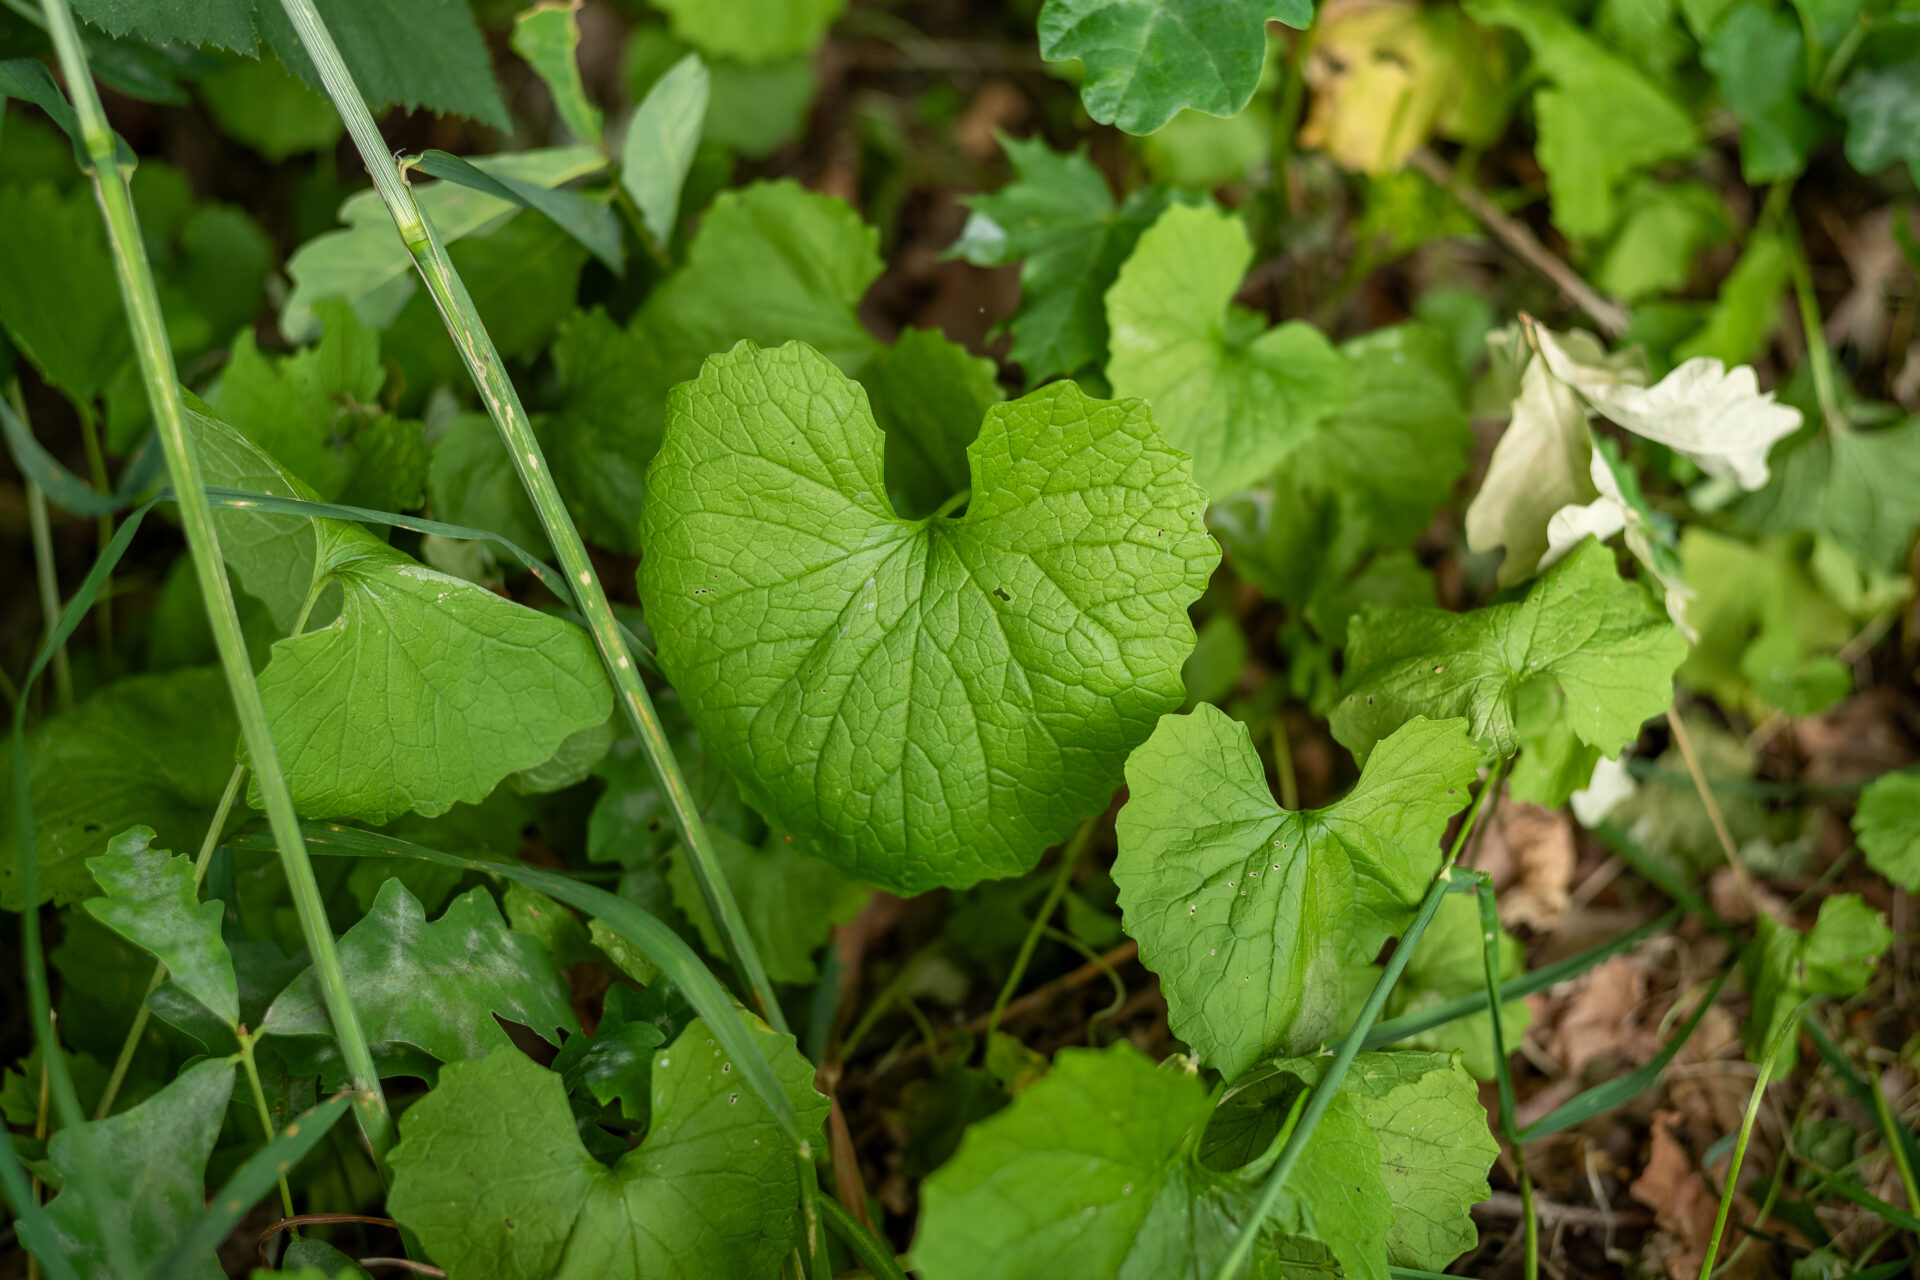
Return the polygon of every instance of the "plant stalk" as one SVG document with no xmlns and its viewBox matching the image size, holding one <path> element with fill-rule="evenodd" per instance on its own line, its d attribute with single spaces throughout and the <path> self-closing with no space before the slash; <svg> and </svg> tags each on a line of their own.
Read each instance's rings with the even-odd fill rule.
<svg viewBox="0 0 1920 1280">
<path fill-rule="evenodd" d="M 1782 1051 L 1797 1033 L 1799 1018 L 1798 1011 L 1787 1019 L 1776 1033 L 1763 1061 L 1739 1129 L 1711 1235 L 1701 1265 L 1699 1280 L 1710 1280 L 1718 1250 L 1727 1225 L 1745 1153 L 1773 1070 Z"/>
<path fill-rule="evenodd" d="M 571 587 L 620 701 L 660 781 L 709 912 L 719 926 L 730 961 L 761 1016 L 779 1032 L 790 1029 L 722 869 L 694 798 L 681 772 L 656 711 L 627 650 L 608 599 L 558 491 L 513 383 L 460 277 L 414 199 L 312 0 L 282 0 L 282 4 L 343 120 L 503 440 Z"/>
<path fill-rule="evenodd" d="M 1508 761 L 1502 759 L 1492 769 L 1414 917 L 1400 939 L 1355 1022 L 1307 1100 L 1299 1118 L 1271 1168 L 1254 1211 L 1242 1223 L 1233 1248 L 1215 1273 L 1215 1280 L 1235 1280 L 1244 1269 L 1263 1224 L 1270 1218 L 1285 1184 L 1322 1116 L 1331 1104 L 1341 1082 L 1435 914 L 1444 895 L 1452 890 L 1453 870 L 1489 802 L 1498 791 Z"/>
<path fill-rule="evenodd" d="M 264 1142 L 271 1143 L 276 1136 L 271 1111 L 265 1096 L 258 1069 L 254 1047 L 257 1040 L 244 1026 L 237 1030 L 241 1060 L 264 1135 Z M 288 1218 L 295 1217 L 295 1209 L 286 1176 L 283 1171 L 277 1178 L 284 1214 Z"/>
<path fill-rule="evenodd" d="M 1517 1122 L 1517 1102 L 1505 1040 L 1500 992 L 1499 923 L 1492 878 L 1487 872 L 1476 872 L 1479 915 L 1482 934 L 1483 971 L 1488 995 L 1492 1046 L 1494 1051 L 1499 1102 L 1499 1126 L 1512 1151 L 1522 1204 L 1525 1248 L 1524 1280 L 1537 1280 L 1539 1272 L 1538 1221 L 1534 1193 Z"/>
<path fill-rule="evenodd" d="M 211 628 L 302 929 L 355 1093 L 358 1119 L 375 1156 L 383 1158 L 393 1141 L 392 1122 L 346 980 L 243 638 L 197 458 L 188 434 L 177 376 L 154 281 L 126 179 L 116 165 L 114 136 L 107 122 L 67 0 L 42 0 L 43 10 L 84 138 L 95 193 L 102 211 L 140 367 Z"/>
<path fill-rule="evenodd" d="M 29 478 L 26 486 L 30 531 L 35 560 L 36 574 L 46 633 L 51 634 L 57 626 L 61 612 L 57 572 L 52 546 L 49 510 L 44 491 Z M 52 660 L 52 668 L 57 704 L 62 710 L 71 708 L 74 700 L 71 666 L 65 645 L 56 647 Z M 16 415 L 24 425 L 30 423 L 19 383 L 17 378 L 10 383 L 7 394 Z"/>
</svg>

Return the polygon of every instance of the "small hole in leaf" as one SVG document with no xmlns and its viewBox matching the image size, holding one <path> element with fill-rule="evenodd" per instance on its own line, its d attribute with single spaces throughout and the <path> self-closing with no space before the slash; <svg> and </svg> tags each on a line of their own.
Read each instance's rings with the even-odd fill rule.
<svg viewBox="0 0 1920 1280">
<path fill-rule="evenodd" d="M 994 589 L 993 594 L 1004 601 L 1011 602 L 1011 596 L 1003 587 L 998 587 Z"/>
</svg>

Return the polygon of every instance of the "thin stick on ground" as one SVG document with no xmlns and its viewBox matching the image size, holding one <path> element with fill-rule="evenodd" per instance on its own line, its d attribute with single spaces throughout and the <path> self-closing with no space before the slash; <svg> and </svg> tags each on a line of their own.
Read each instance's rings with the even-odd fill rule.
<svg viewBox="0 0 1920 1280">
<path fill-rule="evenodd" d="M 1630 320 L 1625 306 L 1602 295 L 1556 255 L 1546 249 L 1527 226 L 1503 211 L 1487 196 L 1428 149 L 1422 148 L 1412 153 L 1411 164 L 1446 190 L 1508 249 L 1554 284 L 1568 300 L 1594 320 L 1609 337 L 1617 337 L 1626 331 Z"/>
<path fill-rule="evenodd" d="M 1666 717 L 1678 747 L 1743 897 L 1756 914 L 1760 911 L 1759 898 L 1750 874 L 1740 860 L 1737 847 L 1723 814 L 1709 785 L 1682 718 L 1669 706 Z"/>
</svg>

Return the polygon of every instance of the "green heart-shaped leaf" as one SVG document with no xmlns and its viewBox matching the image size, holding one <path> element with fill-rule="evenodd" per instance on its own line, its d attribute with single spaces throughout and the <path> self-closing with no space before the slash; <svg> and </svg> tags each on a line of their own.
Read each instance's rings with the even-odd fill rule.
<svg viewBox="0 0 1920 1280">
<path fill-rule="evenodd" d="M 797 343 L 769 351 L 741 343 L 673 392 L 666 443 L 649 471 L 639 586 L 664 664 L 710 752 L 727 766 L 754 807 L 860 880 L 906 892 L 1019 873 L 1109 799 L 1127 753 L 1184 697 L 1179 667 L 1194 643 L 1187 612 L 1218 560 L 1185 458 L 1162 442 L 1143 405 L 1092 400 L 1066 381 L 989 410 L 969 454 L 973 483 L 966 516 L 901 520 L 887 502 L 882 438 L 862 390 L 813 349 Z"/>
</svg>

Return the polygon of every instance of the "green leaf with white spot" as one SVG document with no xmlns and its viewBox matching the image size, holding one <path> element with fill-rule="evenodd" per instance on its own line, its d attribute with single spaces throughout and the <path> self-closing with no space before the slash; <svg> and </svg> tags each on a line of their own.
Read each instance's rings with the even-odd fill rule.
<svg viewBox="0 0 1920 1280">
<path fill-rule="evenodd" d="M 296 806 L 307 815 L 384 822 L 408 810 L 435 817 L 457 802 L 478 803 L 506 776 L 545 763 L 571 734 L 602 724 L 612 711 L 612 691 L 586 632 L 573 623 L 517 605 L 473 583 L 428 569 L 356 526 L 328 522 L 318 527 L 320 566 L 316 581 L 339 584 L 340 614 L 325 627 L 278 641 L 258 684 Z"/>
<path fill-rule="evenodd" d="M 607 1168 L 580 1143 L 562 1077 L 504 1046 L 480 1061 L 447 1067 L 438 1087 L 406 1112 L 392 1160 L 396 1176 L 389 1208 L 454 1280 L 591 1280 L 614 1275 L 679 1280 L 771 1276 L 799 1240 L 798 1184 L 793 1149 L 770 1113 L 714 1044 L 705 1024 L 697 1020 L 652 1059 L 651 1123 L 644 1142 Z M 812 1089 L 813 1069 L 795 1050 L 793 1040 L 748 1021 L 808 1132 L 823 1124 L 829 1104 Z"/>
<path fill-rule="evenodd" d="M 68 903 L 97 892 L 86 860 L 106 852 L 110 838 L 138 824 L 154 828 L 159 841 L 177 847 L 198 847 L 219 798 L 231 774 L 238 728 L 220 669 L 207 666 L 126 678 L 35 727 L 25 738 L 38 847 L 38 890 L 42 900 Z M 13 911 L 28 905 L 22 898 L 12 787 L 0 794 L 0 906 Z M 0 747 L 0 759 L 10 759 L 10 748 Z"/>
<path fill-rule="evenodd" d="M 1345 967 L 1371 960 L 1385 940 L 1404 928 L 1441 862 L 1440 839 L 1451 816 L 1464 807 L 1481 758 L 1462 721 L 1412 720 L 1375 750 L 1351 793 L 1323 809 L 1290 813 L 1275 803 L 1247 729 L 1215 707 L 1203 704 L 1190 715 L 1166 717 L 1127 763 L 1129 798 L 1117 821 L 1119 851 L 1113 871 L 1128 933 L 1139 941 L 1142 962 L 1161 977 L 1172 1029 L 1204 1062 L 1231 1078 L 1269 1054 L 1311 1052 L 1339 1028 Z"/>
<path fill-rule="evenodd" d="M 1590 540 L 1542 576 L 1522 602 L 1489 606 L 1463 615 L 1440 610 L 1363 607 L 1349 624 L 1346 693 L 1330 718 L 1333 735 L 1363 761 L 1382 738 L 1414 717 L 1467 717 L 1473 734 L 1497 756 L 1511 755 L 1519 744 L 1516 700 L 1527 681 L 1553 679 L 1565 695 L 1565 719 L 1579 739 L 1610 759 L 1635 738 L 1645 720 L 1661 713 L 1671 702 L 1673 673 L 1687 653 L 1685 640 L 1638 585 L 1619 579 L 1611 550 Z"/>
<path fill-rule="evenodd" d="M 123 1255 L 150 1275 L 206 1208 L 205 1168 L 225 1118 L 234 1083 L 234 1062 L 208 1059 L 189 1068 L 154 1096 L 116 1115 L 54 1133 L 47 1151 L 64 1189 L 46 1206 L 66 1258 L 84 1280 L 116 1280 L 102 1228 L 119 1235 Z M 83 1142 L 91 1148 L 91 1166 L 103 1179 L 104 1203 L 92 1203 L 73 1177 Z M 193 1280 L 217 1280 L 226 1274 L 211 1254 L 191 1260 L 182 1275 Z"/>
<path fill-rule="evenodd" d="M 1266 23 L 1274 20 L 1303 31 L 1313 19 L 1312 0 L 1047 0 L 1038 18 L 1040 52 L 1047 61 L 1082 60 L 1087 70 L 1080 96 L 1091 117 L 1139 136 L 1156 132 L 1180 110 L 1189 108 L 1215 116 L 1234 116 L 1244 109 L 1258 85 L 1266 54 Z"/>
<path fill-rule="evenodd" d="M 218 901 L 200 902 L 192 858 L 152 847 L 154 831 L 144 825 L 119 834 L 108 843 L 106 854 L 88 860 L 88 867 L 106 895 L 85 900 L 85 909 L 103 924 L 154 955 L 167 967 L 170 979 L 231 1025 L 240 1018 L 239 994 L 232 959 L 220 929 L 223 908 Z"/>
<path fill-rule="evenodd" d="M 428 922 L 420 903 L 397 877 L 384 882 L 371 911 L 339 938 L 339 952 L 350 995 L 369 1043 L 412 1045 L 449 1064 L 482 1057 L 512 1044 L 494 1017 L 517 1023 L 558 1044 L 558 1030 L 577 1031 L 566 988 L 545 946 L 533 936 L 510 930 L 486 888 L 477 888 L 455 899 L 437 921 Z M 332 1027 L 316 973 L 308 967 L 272 1002 L 261 1023 L 260 1033 L 280 1037 L 330 1037 Z M 315 1054 L 332 1055 L 332 1042 L 310 1046 Z"/>
<path fill-rule="evenodd" d="M 999 190 L 966 198 L 972 214 L 961 236 L 947 252 L 980 267 L 1020 263 L 1021 302 L 1007 324 L 1012 340 L 1008 358 L 1021 365 L 1030 386 L 1057 374 L 1071 374 L 1105 360 L 1108 336 L 1105 297 L 1140 236 L 1165 210 L 1171 195 L 1157 186 L 1134 191 L 1117 205 L 1106 179 L 1083 149 L 1056 153 L 1041 139 L 1005 139 L 1002 143 L 1016 177 Z"/>
<path fill-rule="evenodd" d="M 1902 773 L 1885 775 L 1866 788 L 1853 819 L 1853 829 L 1871 867 L 1911 892 L 1920 892 L 1920 773 Z"/>
<path fill-rule="evenodd" d="M 861 389 L 802 343 L 765 351 L 743 343 L 674 391 L 666 442 L 649 471 L 639 584 L 661 657 L 709 752 L 729 769 L 751 806 L 859 880 L 906 892 L 1019 873 L 1109 800 L 1126 755 L 1184 695 L 1179 668 L 1194 640 L 1187 613 L 1218 559 L 1185 458 L 1164 444 L 1143 406 L 1092 400 L 1066 381 L 990 410 L 969 452 L 973 479 L 966 515 L 902 520 L 887 502 L 881 435 Z"/>
<path fill-rule="evenodd" d="M 1213 207 L 1175 205 L 1143 234 L 1106 297 L 1110 335 L 1107 374 L 1117 396 L 1147 399 L 1168 441 L 1193 457 L 1195 480 L 1215 499 L 1259 481 L 1347 401 L 1349 386 L 1347 364 L 1317 328 L 1296 320 L 1269 329 L 1262 318 L 1232 304 L 1254 250 L 1239 218 Z"/>
</svg>

